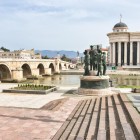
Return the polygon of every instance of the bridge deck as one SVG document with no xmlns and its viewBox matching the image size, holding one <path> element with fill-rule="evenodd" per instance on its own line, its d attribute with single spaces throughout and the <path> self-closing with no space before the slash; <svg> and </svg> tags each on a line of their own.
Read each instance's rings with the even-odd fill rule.
<svg viewBox="0 0 140 140">
<path fill-rule="evenodd" d="M 116 139 L 123 140 L 139 140 L 140 138 L 140 116 L 131 103 L 125 95 L 117 94 L 119 95 L 114 95 L 106 97 L 102 97 L 94 99 L 83 100 L 79 102 L 79 103 L 72 112 L 53 138 L 53 140 L 118 140 Z"/>
</svg>

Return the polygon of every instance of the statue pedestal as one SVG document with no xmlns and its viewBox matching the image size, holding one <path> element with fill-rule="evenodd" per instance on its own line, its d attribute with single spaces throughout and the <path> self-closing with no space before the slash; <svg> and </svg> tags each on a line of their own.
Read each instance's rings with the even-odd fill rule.
<svg viewBox="0 0 140 140">
<path fill-rule="evenodd" d="M 103 93 L 107 94 L 111 93 L 111 90 L 109 88 L 109 76 L 82 76 L 80 79 L 80 88 L 78 89 L 78 93 L 81 94 L 88 95 L 92 95 L 105 94 Z"/>
</svg>

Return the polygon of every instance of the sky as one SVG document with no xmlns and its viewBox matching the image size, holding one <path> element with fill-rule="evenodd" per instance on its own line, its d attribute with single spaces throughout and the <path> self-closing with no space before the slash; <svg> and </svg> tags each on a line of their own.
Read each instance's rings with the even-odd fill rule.
<svg viewBox="0 0 140 140">
<path fill-rule="evenodd" d="M 78 51 L 82 52 L 86 49 L 91 45 L 103 44 L 102 45 L 103 48 L 109 46 L 109 41 L 107 35 L 107 33 L 111 32 L 114 25 L 120 21 L 120 13 L 122 16 L 122 21 L 128 25 L 129 31 L 140 31 L 140 0 L 0 0 L 0 45 L 11 50 L 27 49 L 44 50 L 63 50 Z"/>
</svg>

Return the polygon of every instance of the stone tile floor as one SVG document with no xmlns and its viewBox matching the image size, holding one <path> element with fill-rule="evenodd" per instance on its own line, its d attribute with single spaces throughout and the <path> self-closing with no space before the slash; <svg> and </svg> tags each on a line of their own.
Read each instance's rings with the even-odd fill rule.
<svg viewBox="0 0 140 140">
<path fill-rule="evenodd" d="M 72 89 L 77 89 L 77 87 L 62 87 L 56 92 L 55 92 L 45 95 L 36 95 L 14 94 L 6 94 L 0 93 L 0 140 L 51 140 L 51 139 L 59 129 L 62 125 L 63 123 L 78 103 L 79 100 L 86 98 L 91 98 L 91 96 L 89 96 L 83 97 L 85 96 L 71 97 L 71 98 L 64 96 L 62 96 L 65 91 Z M 69 98 L 66 102 L 65 101 L 61 107 L 57 110 L 56 111 L 52 111 L 40 109 L 43 106 L 51 101 L 56 99 L 60 99 L 61 98 Z M 7 88 L 15 86 L 15 84 L 0 84 L 0 92 L 1 92 L 3 88 Z M 128 92 L 128 89 L 123 92 Z"/>
<path fill-rule="evenodd" d="M 79 99 L 70 98 L 61 96 L 67 91 L 73 87 L 62 87 L 57 91 L 46 95 L 20 94 L 0 93 L 0 140 L 50 140 L 55 134 L 69 115 L 78 103 Z M 50 110 L 39 109 L 43 106 L 53 100 L 60 99 L 62 98 L 68 98 L 59 108 L 59 109 L 55 111 L 54 110 L 48 111 Z M 14 86 L 17 84 L 0 84 L 0 91 L 1 93 L 2 89 L 9 88 Z"/>
<path fill-rule="evenodd" d="M 58 130 L 69 115 L 77 104 L 78 103 L 78 99 L 72 99 L 72 98 L 63 103 L 65 104 L 63 104 L 57 111 L 52 111 L 37 109 L 31 109 L 19 108 L 15 108 L 11 107 L 11 108 L 0 107 L 0 140 L 36 140 L 34 139 L 41 140 L 50 140 Z"/>
</svg>

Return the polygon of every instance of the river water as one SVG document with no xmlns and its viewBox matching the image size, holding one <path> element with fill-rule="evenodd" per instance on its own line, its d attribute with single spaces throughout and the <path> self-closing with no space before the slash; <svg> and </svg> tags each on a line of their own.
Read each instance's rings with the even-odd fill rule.
<svg viewBox="0 0 140 140">
<path fill-rule="evenodd" d="M 80 78 L 80 75 L 55 75 L 51 76 L 46 76 L 41 79 L 32 81 L 29 82 L 32 82 L 36 84 L 43 84 L 50 85 L 65 86 L 79 86 L 80 84 L 80 80 L 79 82 Z"/>
<path fill-rule="evenodd" d="M 82 75 L 54 75 L 52 76 L 47 76 L 41 79 L 37 80 L 30 80 L 29 82 L 37 84 L 55 85 L 60 86 L 79 86 L 80 84 L 80 76 Z M 135 85 L 140 86 L 140 76 L 133 76 L 117 75 L 109 75 L 111 80 L 113 81 L 113 84 L 116 88 L 119 85 Z"/>
</svg>

